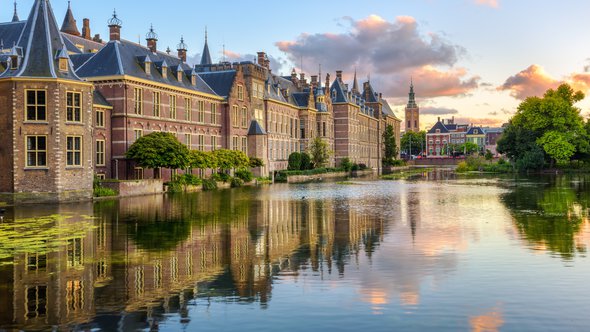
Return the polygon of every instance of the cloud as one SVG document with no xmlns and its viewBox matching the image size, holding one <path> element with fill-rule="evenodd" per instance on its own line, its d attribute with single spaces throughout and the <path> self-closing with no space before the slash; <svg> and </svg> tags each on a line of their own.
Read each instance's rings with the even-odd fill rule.
<svg viewBox="0 0 590 332">
<path fill-rule="evenodd" d="M 459 114 L 458 110 L 454 109 L 447 108 L 441 107 L 426 107 L 420 109 L 420 114 L 425 115 L 446 115 Z"/>
<path fill-rule="evenodd" d="M 573 73 L 561 79 L 554 78 L 546 72 L 542 66 L 534 64 L 526 69 L 507 79 L 507 81 L 496 89 L 500 91 L 509 91 L 511 96 L 517 99 L 522 100 L 532 96 L 541 96 L 549 89 L 553 89 L 564 83 L 569 83 L 575 90 L 579 90 L 586 92 L 590 90 L 590 73 L 587 66 L 583 69 L 586 71 L 579 73 Z"/>
<path fill-rule="evenodd" d="M 460 124 L 473 124 L 477 126 L 488 127 L 499 127 L 506 121 L 504 120 L 492 118 L 484 118 L 464 117 L 455 117 L 455 123 Z"/>
<path fill-rule="evenodd" d="M 320 63 L 325 71 L 332 72 L 343 69 L 347 74 L 345 78 L 350 80 L 351 74 L 356 68 L 360 77 L 371 77 L 371 81 L 376 83 L 376 87 L 388 98 L 407 96 L 410 77 L 414 76 L 417 90 L 419 87 L 421 97 L 455 96 L 467 94 L 471 90 L 478 87 L 479 77 L 469 75 L 466 69 L 455 67 L 456 63 L 466 54 L 466 50 L 435 33 L 421 34 L 418 24 L 414 18 L 406 16 L 397 17 L 394 22 L 390 22 L 376 15 L 372 15 L 359 21 L 346 16 L 343 20 L 349 23 L 345 33 L 330 33 L 302 34 L 294 40 L 277 42 L 276 46 L 287 55 L 287 59 L 292 63 L 298 65 L 303 61 L 302 70 L 310 72 L 316 72 Z"/>
<path fill-rule="evenodd" d="M 498 8 L 499 6 L 499 0 L 474 0 L 475 4 L 479 5 L 486 6 L 493 8 Z"/>
<path fill-rule="evenodd" d="M 225 61 L 232 62 L 239 62 L 246 61 L 257 62 L 257 55 L 251 54 L 242 54 L 229 50 L 225 50 L 225 53 L 221 55 L 221 58 L 225 58 Z M 277 73 L 277 74 L 284 70 L 288 69 L 287 62 L 285 59 L 280 58 L 276 58 L 269 54 L 266 54 L 270 61 L 270 66 L 273 72 Z M 198 53 L 187 57 L 187 63 L 192 64 L 199 64 L 201 60 L 201 55 L 202 54 Z M 219 60 L 222 61 L 222 59 Z"/>
</svg>

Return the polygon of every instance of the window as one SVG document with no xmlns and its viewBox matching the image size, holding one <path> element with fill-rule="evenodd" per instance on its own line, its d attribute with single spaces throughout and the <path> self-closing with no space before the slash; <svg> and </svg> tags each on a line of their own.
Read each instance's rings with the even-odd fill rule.
<svg viewBox="0 0 590 332">
<path fill-rule="evenodd" d="M 175 96 L 170 96 L 170 118 L 172 119 L 176 119 L 177 117 L 177 97 Z"/>
<path fill-rule="evenodd" d="M 242 153 L 243 151 L 246 155 L 248 153 L 247 146 L 248 146 L 247 143 L 247 137 L 242 137 Z"/>
<path fill-rule="evenodd" d="M 326 122 L 323 122 L 323 136 L 326 137 L 327 135 L 327 127 Z"/>
<path fill-rule="evenodd" d="M 205 149 L 205 142 L 204 135 L 198 135 L 198 150 L 200 151 L 204 151 Z"/>
<path fill-rule="evenodd" d="M 242 85 L 238 85 L 237 90 L 238 88 L 238 100 L 243 101 L 244 99 L 244 92 L 243 87 Z"/>
<path fill-rule="evenodd" d="M 67 72 L 68 70 L 68 61 L 70 61 L 66 58 L 59 58 L 58 63 L 58 65 L 59 71 L 63 72 Z"/>
<path fill-rule="evenodd" d="M 211 105 L 211 124 L 215 125 L 218 124 L 217 117 L 217 104 L 213 103 Z"/>
<path fill-rule="evenodd" d="M 234 127 L 238 127 L 239 112 L 239 108 L 237 105 L 233 105 L 235 106 L 232 106 L 232 126 Z"/>
<path fill-rule="evenodd" d="M 266 128 L 265 122 L 264 111 L 259 109 L 255 109 L 254 114 L 254 116 L 257 121 L 262 128 Z"/>
<path fill-rule="evenodd" d="M 187 134 L 183 135 L 185 136 L 185 142 L 188 148 L 191 149 L 191 134 Z"/>
<path fill-rule="evenodd" d="M 76 238 L 67 240 L 67 267 L 74 267 L 82 265 L 83 261 L 83 238 Z"/>
<path fill-rule="evenodd" d="M 46 90 L 27 90 L 26 93 L 27 96 L 26 101 L 26 121 L 47 121 L 46 112 L 46 107 L 47 109 L 46 100 Z"/>
<path fill-rule="evenodd" d="M 95 174 L 96 178 L 100 180 L 104 180 L 106 179 L 106 175 L 104 174 Z"/>
<path fill-rule="evenodd" d="M 185 120 L 187 121 L 191 121 L 192 117 L 192 100 L 189 98 L 185 98 Z"/>
<path fill-rule="evenodd" d="M 143 114 L 143 90 L 140 88 L 134 88 L 134 108 L 135 114 L 139 115 Z"/>
<path fill-rule="evenodd" d="M 67 136 L 66 139 L 66 166 L 82 166 L 82 138 L 78 136 Z"/>
<path fill-rule="evenodd" d="M 38 318 L 41 317 L 45 317 L 47 313 L 47 286 L 33 286 L 26 289 L 26 302 L 25 306 L 26 310 L 25 317 L 28 319 Z"/>
<path fill-rule="evenodd" d="M 43 254 L 38 254 L 32 253 L 26 255 L 27 269 L 27 271 L 34 271 L 45 270 L 47 266 L 47 256 Z"/>
<path fill-rule="evenodd" d="M 82 122 L 81 99 L 81 93 L 71 92 L 66 92 L 66 121 L 71 122 Z"/>
<path fill-rule="evenodd" d="M 440 129 L 436 129 L 436 132 L 437 134 L 441 132 Z"/>
<path fill-rule="evenodd" d="M 160 92 L 153 92 L 153 116 L 156 117 L 160 117 L 161 98 L 161 96 Z"/>
<path fill-rule="evenodd" d="M 26 139 L 27 161 L 26 163 L 27 167 L 43 167 L 47 166 L 47 136 L 27 136 Z"/>
<path fill-rule="evenodd" d="M 96 143 L 96 165 L 99 166 L 105 166 L 105 140 L 97 140 Z"/>
<path fill-rule="evenodd" d="M 143 130 L 141 129 L 135 129 L 134 132 L 134 140 L 136 141 L 143 136 Z"/>
<path fill-rule="evenodd" d="M 234 136 L 232 139 L 232 149 L 235 150 L 239 150 L 239 138 Z"/>
<path fill-rule="evenodd" d="M 247 128 L 248 126 L 248 114 L 247 109 L 246 107 L 242 107 L 241 116 L 241 124 L 242 128 Z"/>
<path fill-rule="evenodd" d="M 198 122 L 200 123 L 204 123 L 205 121 L 205 102 L 203 101 L 199 101 L 198 104 Z"/>
<path fill-rule="evenodd" d="M 134 178 L 137 180 L 143 180 L 144 176 L 144 169 L 139 167 L 135 167 L 137 168 L 134 168 Z"/>
<path fill-rule="evenodd" d="M 105 112 L 101 110 L 97 110 L 96 113 L 96 127 L 103 128 L 105 127 Z"/>
<path fill-rule="evenodd" d="M 211 136 L 211 150 L 216 150 L 217 148 L 217 136 Z"/>
</svg>

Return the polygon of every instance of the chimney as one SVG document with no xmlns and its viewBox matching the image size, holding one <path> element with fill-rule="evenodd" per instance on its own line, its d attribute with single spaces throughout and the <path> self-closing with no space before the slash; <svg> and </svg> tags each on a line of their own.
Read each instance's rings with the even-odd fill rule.
<svg viewBox="0 0 590 332">
<path fill-rule="evenodd" d="M 109 18 L 108 24 L 110 37 L 110 41 L 120 41 L 121 37 L 120 32 L 121 32 L 122 22 L 117 16 L 117 15 L 116 11 L 113 12 L 113 16 L 110 20 Z"/>
<path fill-rule="evenodd" d="M 293 68 L 291 75 L 291 81 L 295 83 L 297 80 L 297 74 L 295 70 L 295 68 Z"/>
<path fill-rule="evenodd" d="M 84 39 L 91 40 L 92 38 L 91 39 L 90 21 L 88 18 L 84 18 L 83 21 L 82 36 Z"/>
<path fill-rule="evenodd" d="M 257 55 L 257 61 L 258 65 L 259 65 L 268 69 L 267 63 L 266 54 L 265 52 L 258 52 Z"/>
<path fill-rule="evenodd" d="M 341 81 L 342 81 L 342 70 L 338 70 L 337 72 L 336 70 L 336 75 L 338 80 Z"/>
<path fill-rule="evenodd" d="M 329 89 L 330 87 L 330 76 L 329 72 L 326 76 L 326 89 Z"/>
<path fill-rule="evenodd" d="M 300 73 L 300 80 L 302 83 L 306 83 L 305 80 L 305 73 Z"/>
<path fill-rule="evenodd" d="M 379 93 L 379 100 L 380 100 L 384 99 L 382 97 L 382 93 Z"/>
<path fill-rule="evenodd" d="M 184 38 L 182 37 L 181 36 L 181 40 L 177 47 L 178 54 L 178 58 L 184 63 L 186 62 L 187 58 L 187 46 L 184 41 Z"/>
<path fill-rule="evenodd" d="M 157 52 L 157 46 L 158 36 L 155 32 L 153 28 L 153 25 L 151 25 L 150 30 L 146 35 L 147 46 L 153 54 Z"/>
<path fill-rule="evenodd" d="M 99 43 L 101 43 L 104 41 L 101 38 L 100 34 L 95 34 L 95 35 L 92 40 Z"/>
<path fill-rule="evenodd" d="M 316 75 L 312 75 L 311 78 L 311 83 L 312 87 L 316 87 L 318 83 L 318 76 Z"/>
</svg>

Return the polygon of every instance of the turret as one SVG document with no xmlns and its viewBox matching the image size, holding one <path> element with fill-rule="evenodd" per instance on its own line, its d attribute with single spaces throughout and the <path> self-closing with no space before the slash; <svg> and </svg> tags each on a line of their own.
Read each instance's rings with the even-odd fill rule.
<svg viewBox="0 0 590 332">
<path fill-rule="evenodd" d="M 108 24 L 110 35 L 110 41 L 120 41 L 121 37 L 121 32 L 122 22 L 117 16 L 116 10 L 113 10 L 113 15 L 111 19 L 109 19 Z"/>
<path fill-rule="evenodd" d="M 158 35 L 154 32 L 153 25 L 151 25 L 150 30 L 146 35 L 147 46 L 153 54 L 157 52 L 157 47 Z"/>
</svg>

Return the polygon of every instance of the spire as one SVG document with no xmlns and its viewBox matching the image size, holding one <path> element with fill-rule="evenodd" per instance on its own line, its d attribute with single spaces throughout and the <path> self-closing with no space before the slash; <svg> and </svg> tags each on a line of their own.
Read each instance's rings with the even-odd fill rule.
<svg viewBox="0 0 590 332">
<path fill-rule="evenodd" d="M 352 93 L 357 94 L 359 94 L 360 93 L 359 88 L 357 77 L 357 72 L 355 67 L 354 78 L 354 80 L 352 89 Z"/>
<path fill-rule="evenodd" d="M 212 63 L 211 57 L 208 45 L 208 32 L 206 27 L 205 29 L 205 43 L 200 64 L 203 65 L 211 65 Z"/>
<path fill-rule="evenodd" d="M 30 14 L 22 31 L 21 37 L 17 44 L 13 47 L 13 52 L 18 61 L 17 68 L 5 72 L 4 77 L 54 78 L 58 78 L 81 81 L 69 65 L 66 70 L 59 70 L 59 61 L 65 59 L 69 60 L 69 56 L 64 49 L 64 41 L 61 34 L 49 0 L 35 0 Z"/>
<path fill-rule="evenodd" d="M 12 20 L 12 22 L 19 22 L 20 20 L 18 16 L 17 9 L 17 1 L 15 0 L 14 3 L 14 12 Z"/>
<path fill-rule="evenodd" d="M 68 1 L 68 8 L 60 31 L 68 34 L 77 36 L 81 36 L 81 35 L 77 27 L 76 21 L 73 15 L 71 8 L 71 3 L 72 2 Z"/>
<path fill-rule="evenodd" d="M 409 101 L 407 107 L 409 109 L 411 109 L 418 108 L 417 104 L 415 100 L 415 95 L 413 82 L 413 78 L 411 78 L 411 82 L 409 96 Z"/>
</svg>

